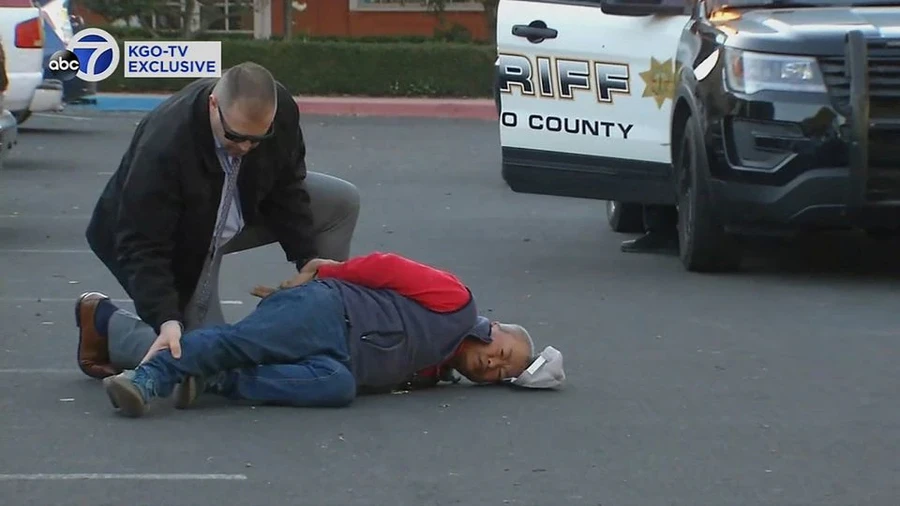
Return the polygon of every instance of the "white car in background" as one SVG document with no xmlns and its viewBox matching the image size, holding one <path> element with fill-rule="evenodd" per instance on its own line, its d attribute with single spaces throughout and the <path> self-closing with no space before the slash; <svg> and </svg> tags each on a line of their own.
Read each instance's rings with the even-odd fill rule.
<svg viewBox="0 0 900 506">
<path fill-rule="evenodd" d="M 5 108 L 13 114 L 20 124 L 34 112 L 60 111 L 64 107 L 63 96 L 63 82 L 53 79 L 45 79 L 43 66 L 44 54 L 44 13 L 29 0 L 0 0 L 0 36 L 6 56 L 6 68 L 9 84 L 4 94 Z"/>
</svg>

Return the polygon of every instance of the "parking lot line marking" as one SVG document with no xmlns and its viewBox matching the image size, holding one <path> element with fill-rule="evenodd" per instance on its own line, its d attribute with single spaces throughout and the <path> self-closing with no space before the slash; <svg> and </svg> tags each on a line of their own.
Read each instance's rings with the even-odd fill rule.
<svg viewBox="0 0 900 506">
<path fill-rule="evenodd" d="M 142 473 L 129 474 L 109 473 L 81 473 L 59 474 L 36 473 L 32 474 L 0 474 L 0 481 L 45 480 L 228 480 L 232 481 L 239 480 L 248 480 L 247 476 L 242 474 L 164 474 Z"/>
<path fill-rule="evenodd" d="M 91 121 L 96 118 L 79 116 L 69 115 L 65 115 L 57 113 L 34 113 L 34 116 L 39 117 L 67 119 L 86 121 Z"/>
<path fill-rule="evenodd" d="M 0 296 L 0 302 L 13 302 L 17 303 L 32 302 L 65 303 L 75 303 L 75 297 L 67 298 L 28 297 L 4 297 Z M 242 305 L 245 303 L 240 300 L 223 300 L 219 302 L 223 305 Z M 133 303 L 133 299 L 118 299 L 112 298 L 110 302 L 117 303 Z"/>
</svg>

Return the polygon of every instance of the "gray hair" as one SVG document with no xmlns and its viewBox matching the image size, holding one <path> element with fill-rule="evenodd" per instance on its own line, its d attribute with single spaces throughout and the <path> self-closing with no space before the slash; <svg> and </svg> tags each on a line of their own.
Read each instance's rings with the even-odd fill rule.
<svg viewBox="0 0 900 506">
<path fill-rule="evenodd" d="M 529 363 L 533 361 L 536 357 L 535 346 L 534 342 L 529 332 L 525 328 L 520 325 L 516 324 L 503 323 L 499 325 L 504 331 L 527 343 L 528 347 Z"/>
<path fill-rule="evenodd" d="M 265 114 L 271 108 L 277 105 L 277 84 L 271 72 L 264 67 L 254 62 L 244 62 L 228 69 L 221 77 L 215 86 L 213 92 L 225 110 L 240 102 L 247 105 L 246 113 L 252 113 Z"/>
</svg>

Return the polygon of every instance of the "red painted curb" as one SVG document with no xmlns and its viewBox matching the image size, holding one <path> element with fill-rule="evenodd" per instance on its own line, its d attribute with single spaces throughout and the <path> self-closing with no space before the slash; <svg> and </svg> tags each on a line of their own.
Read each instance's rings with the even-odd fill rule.
<svg viewBox="0 0 900 506">
<path fill-rule="evenodd" d="M 498 119 L 494 101 L 489 99 L 432 99 L 398 98 L 342 97 L 295 97 L 301 114 L 337 116 L 413 117 L 471 119 L 494 121 Z"/>
</svg>

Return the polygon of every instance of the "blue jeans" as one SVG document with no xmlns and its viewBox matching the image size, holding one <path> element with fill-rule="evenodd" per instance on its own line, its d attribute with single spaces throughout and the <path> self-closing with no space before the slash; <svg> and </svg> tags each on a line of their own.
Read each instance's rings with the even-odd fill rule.
<svg viewBox="0 0 900 506">
<path fill-rule="evenodd" d="M 151 397 L 169 397 L 175 386 L 187 376 L 211 377 L 223 373 L 225 377 L 218 393 L 230 398 L 300 406 L 342 406 L 350 403 L 357 396 L 355 379 L 349 369 L 349 353 L 347 347 L 347 326 L 342 298 L 337 291 L 318 281 L 312 281 L 301 286 L 276 292 L 262 300 L 252 313 L 237 323 L 198 329 L 185 334 L 181 339 L 182 356 L 177 360 L 165 349 L 136 369 L 134 382 Z"/>
</svg>

